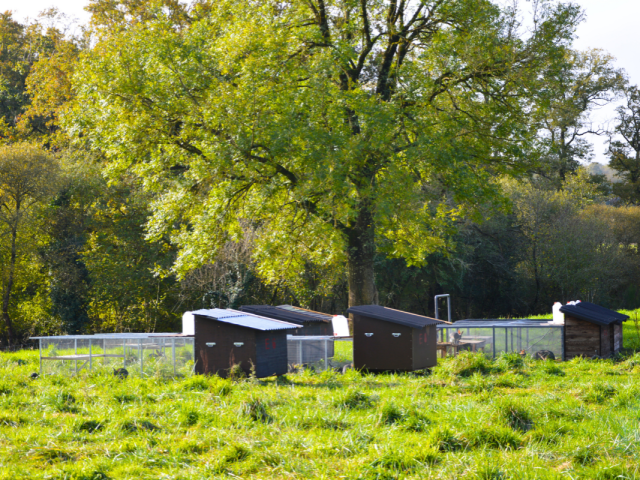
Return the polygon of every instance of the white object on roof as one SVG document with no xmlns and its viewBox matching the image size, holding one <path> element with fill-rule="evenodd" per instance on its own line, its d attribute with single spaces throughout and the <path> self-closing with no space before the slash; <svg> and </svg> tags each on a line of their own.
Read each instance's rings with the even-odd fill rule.
<svg viewBox="0 0 640 480">
<path fill-rule="evenodd" d="M 193 313 L 189 311 L 183 314 L 182 319 L 182 334 L 195 335 L 195 322 Z"/>
<path fill-rule="evenodd" d="M 552 323 L 564 325 L 565 320 L 564 317 L 564 313 L 561 312 L 560 309 L 563 305 L 559 302 L 555 302 L 552 308 L 553 315 L 553 319 Z"/>
<path fill-rule="evenodd" d="M 348 337 L 350 336 L 348 323 L 348 319 L 341 315 L 336 315 L 338 316 L 333 316 L 332 320 L 332 324 L 334 333 L 334 337 Z"/>
</svg>

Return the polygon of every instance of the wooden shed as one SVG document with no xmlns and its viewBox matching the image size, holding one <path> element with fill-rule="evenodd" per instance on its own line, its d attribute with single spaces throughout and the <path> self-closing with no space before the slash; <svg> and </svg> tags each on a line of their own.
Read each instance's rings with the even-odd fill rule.
<svg viewBox="0 0 640 480">
<path fill-rule="evenodd" d="M 234 310 L 213 309 L 209 310 L 199 310 L 191 312 L 193 325 L 183 324 L 183 333 L 194 334 L 195 372 L 201 374 L 215 374 L 226 377 L 230 368 L 238 363 L 246 374 L 250 374 L 252 363 L 255 367 L 255 373 L 258 378 L 286 374 L 288 369 L 287 354 L 287 334 L 301 327 L 298 325 Z"/>
<path fill-rule="evenodd" d="M 605 358 L 619 353 L 623 346 L 623 332 L 622 323 L 630 318 L 628 316 L 589 302 L 580 302 L 573 305 L 567 304 L 559 308 L 564 315 L 564 359 L 569 359 L 579 356 L 590 357 L 597 356 Z"/>
<path fill-rule="evenodd" d="M 347 312 L 352 314 L 354 335 L 353 342 L 354 368 L 372 371 L 412 371 L 437 366 L 437 338 L 436 325 L 444 322 L 435 319 L 376 305 L 367 305 L 348 308 Z"/>
<path fill-rule="evenodd" d="M 304 327 L 289 333 L 294 336 L 326 336 L 333 337 L 332 315 L 300 308 L 289 305 L 274 306 L 266 305 L 249 305 L 240 307 L 240 310 L 246 312 L 299 325 Z M 334 357 L 334 341 L 322 342 L 305 342 L 289 340 L 288 345 L 288 356 L 290 364 L 304 364 L 318 362 L 324 357 Z"/>
</svg>

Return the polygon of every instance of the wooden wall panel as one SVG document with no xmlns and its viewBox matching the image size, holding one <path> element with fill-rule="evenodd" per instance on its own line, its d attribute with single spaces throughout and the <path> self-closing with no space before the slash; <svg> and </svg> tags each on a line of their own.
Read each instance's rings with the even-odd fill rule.
<svg viewBox="0 0 640 480">
<path fill-rule="evenodd" d="M 601 355 L 600 326 L 565 315 L 565 358 L 568 360 L 577 356 L 591 357 L 595 355 Z"/>
<path fill-rule="evenodd" d="M 413 369 L 418 370 L 433 367 L 437 365 L 437 336 L 436 325 L 428 326 L 421 329 L 413 329 Z"/>
<path fill-rule="evenodd" d="M 623 328 L 622 324 L 614 324 L 613 327 L 613 353 L 615 354 L 620 352 L 623 347 Z"/>
<path fill-rule="evenodd" d="M 287 347 L 287 331 L 269 331 L 265 332 L 256 332 L 256 377 L 261 378 L 276 375 L 282 375 L 286 374 L 288 370 Z"/>
<path fill-rule="evenodd" d="M 611 325 L 607 325 L 605 326 L 601 326 L 600 332 L 601 338 L 601 351 L 600 355 L 604 358 L 610 357 L 612 350 L 612 344 Z"/>
<path fill-rule="evenodd" d="M 353 314 L 354 336 L 353 345 L 354 365 L 356 369 L 365 369 L 373 371 L 413 371 L 413 363 L 412 352 L 413 343 L 412 328 L 367 317 L 362 315 Z M 400 336 L 394 336 L 394 334 L 399 332 Z M 368 337 L 367 333 L 373 334 Z"/>
<path fill-rule="evenodd" d="M 250 374 L 251 361 L 255 363 L 256 353 L 256 344 L 254 330 L 214 321 L 203 317 L 195 316 L 195 340 L 196 373 L 203 374 L 216 374 L 226 378 L 229 369 L 235 364 L 239 364 L 245 373 Z M 205 344 L 211 342 L 216 344 L 210 347 Z M 236 347 L 235 343 L 244 344 Z"/>
</svg>

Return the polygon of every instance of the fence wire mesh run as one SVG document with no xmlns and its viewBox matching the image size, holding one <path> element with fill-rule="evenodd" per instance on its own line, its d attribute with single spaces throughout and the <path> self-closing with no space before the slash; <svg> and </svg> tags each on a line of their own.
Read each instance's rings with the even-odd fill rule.
<svg viewBox="0 0 640 480">
<path fill-rule="evenodd" d="M 541 321 L 531 320 L 462 320 L 450 325 L 438 325 L 438 348 L 442 356 L 456 354 L 462 351 L 479 351 L 490 357 L 494 358 L 502 353 L 512 352 L 546 358 L 550 355 L 546 352 L 551 352 L 556 359 L 564 359 L 564 329 L 562 325 L 553 324 L 546 320 Z"/>
<path fill-rule="evenodd" d="M 315 336 L 287 335 L 288 361 L 289 365 L 310 365 L 323 370 L 330 366 L 330 360 L 334 355 L 334 337 L 330 336 Z"/>
<path fill-rule="evenodd" d="M 192 373 L 194 365 L 194 338 L 178 335 L 173 336 L 158 334 L 131 334 L 111 334 L 43 337 L 33 337 L 39 343 L 41 375 L 55 374 L 76 375 L 83 371 L 97 371 L 102 370 L 112 372 L 123 367 L 130 375 L 160 376 L 187 375 Z"/>
</svg>

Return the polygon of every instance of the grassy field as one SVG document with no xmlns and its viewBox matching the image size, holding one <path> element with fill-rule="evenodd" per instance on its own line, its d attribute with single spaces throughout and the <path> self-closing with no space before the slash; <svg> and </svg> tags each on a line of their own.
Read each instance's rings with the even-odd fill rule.
<svg viewBox="0 0 640 480">
<path fill-rule="evenodd" d="M 575 360 L 564 363 L 524 360 L 516 355 L 504 356 L 492 362 L 479 355 L 467 354 L 445 360 L 429 375 L 363 375 L 352 370 L 345 374 L 303 372 L 269 380 L 244 379 L 236 381 L 199 377 L 168 379 L 159 377 L 118 379 L 110 375 L 85 373 L 76 378 L 56 375 L 31 380 L 28 375 L 37 370 L 37 351 L 0 355 L 0 479 L 42 478 L 57 479 L 152 479 L 269 478 L 376 479 L 415 478 L 544 479 L 549 478 L 584 479 L 640 478 L 640 355 L 618 360 Z"/>
</svg>

